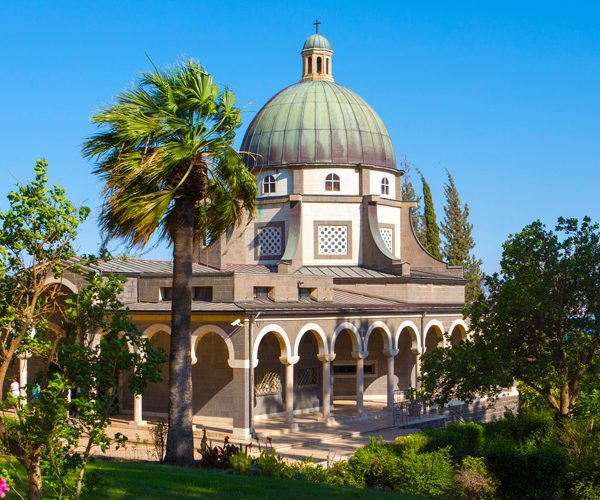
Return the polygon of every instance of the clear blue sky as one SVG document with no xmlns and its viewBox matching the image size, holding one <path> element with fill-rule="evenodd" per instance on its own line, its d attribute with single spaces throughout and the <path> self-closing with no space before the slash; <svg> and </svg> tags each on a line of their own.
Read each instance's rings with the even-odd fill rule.
<svg viewBox="0 0 600 500">
<path fill-rule="evenodd" d="M 81 251 L 96 251 L 100 239 L 96 224 L 101 184 L 90 174 L 92 164 L 80 157 L 80 144 L 93 131 L 88 118 L 99 107 L 110 103 L 114 95 L 130 85 L 141 71 L 151 69 L 145 52 L 160 66 L 169 65 L 188 55 L 201 61 L 217 80 L 235 90 L 240 105 L 248 107 L 240 138 L 255 112 L 276 92 L 300 78 L 300 50 L 316 16 L 322 21 L 321 30 L 333 44 L 335 81 L 354 90 L 374 107 L 388 127 L 399 159 L 405 156 L 424 172 L 432 188 L 438 216 L 442 218 L 444 171 L 447 167 L 455 177 L 462 198 L 471 208 L 478 253 L 488 273 L 498 269 L 502 241 L 537 217 L 552 226 L 559 215 L 600 218 L 600 34 L 600 5 L 596 2 L 430 2 L 402 1 L 388 2 L 218 2 L 182 1 L 60 2 L 3 0 L 0 4 L 1 115 L 0 128 L 0 207 L 6 208 L 5 194 L 17 180 L 29 180 L 36 157 L 49 159 L 51 181 L 64 185 L 75 203 L 91 205 L 93 212 L 77 243 Z M 155 258 L 169 258 L 169 248 L 159 245 L 145 255 Z"/>
</svg>

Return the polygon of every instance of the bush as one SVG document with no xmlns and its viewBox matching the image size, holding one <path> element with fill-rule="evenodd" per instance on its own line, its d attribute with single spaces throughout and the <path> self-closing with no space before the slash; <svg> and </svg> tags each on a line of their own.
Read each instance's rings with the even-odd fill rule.
<svg viewBox="0 0 600 500">
<path fill-rule="evenodd" d="M 490 474 L 487 468 L 485 460 L 483 457 L 466 456 L 462 461 L 461 466 L 456 473 L 455 480 L 458 487 L 458 492 L 461 496 L 470 500 L 484 500 L 496 498 L 496 492 L 498 484 L 496 479 Z"/>
<path fill-rule="evenodd" d="M 273 448 L 261 450 L 260 456 L 256 458 L 256 464 L 260 472 L 261 476 L 276 478 L 287 477 L 291 478 L 294 474 L 287 466 L 284 458 L 276 454 Z"/>
<path fill-rule="evenodd" d="M 348 462 L 348 472 L 352 478 L 354 483 L 361 487 L 365 486 L 375 488 L 392 488 L 394 471 L 398 465 L 399 458 L 390 445 L 384 444 L 381 438 L 378 439 L 372 438 L 370 444 L 362 448 L 358 449 Z"/>
<path fill-rule="evenodd" d="M 328 470 L 328 474 L 327 483 L 335 485 L 344 485 L 359 488 L 364 486 L 364 482 L 359 484 L 351 470 L 347 461 L 339 461 L 331 465 Z"/>
<path fill-rule="evenodd" d="M 424 431 L 423 434 L 428 437 L 428 442 L 423 451 L 435 451 L 442 448 L 449 447 L 453 459 L 459 464 L 466 456 L 477 456 L 480 454 L 483 442 L 483 426 L 473 422 L 461 424 L 452 424 L 443 429 L 435 429 Z"/>
<path fill-rule="evenodd" d="M 534 413 L 522 413 L 517 416 L 510 414 L 506 415 L 503 419 L 486 424 L 484 434 L 486 439 L 494 440 L 499 435 L 522 444 L 532 440 L 536 444 L 540 444 L 551 441 L 555 434 L 556 427 L 552 415 L 548 412 L 538 412 Z"/>
<path fill-rule="evenodd" d="M 287 466 L 292 476 L 297 479 L 303 479 L 310 482 L 317 483 L 329 483 L 329 470 L 320 464 L 316 464 L 312 457 L 309 457 L 300 462 L 289 464 Z"/>
<path fill-rule="evenodd" d="M 429 445 L 430 437 L 423 432 L 420 433 L 412 434 L 406 436 L 398 437 L 395 441 L 392 447 L 396 453 L 400 454 L 406 451 L 417 453 L 423 450 Z"/>
<path fill-rule="evenodd" d="M 400 457 L 393 475 L 393 489 L 397 491 L 408 491 L 412 493 L 434 496 L 446 495 L 454 491 L 456 487 L 454 479 L 454 469 L 449 447 L 426 453 L 419 453 L 409 449 L 405 450 Z"/>
<path fill-rule="evenodd" d="M 247 450 L 243 450 L 240 448 L 230 459 L 231 465 L 234 471 L 239 474 L 245 475 L 249 473 L 252 462 L 252 458 L 247 454 Z"/>
<path fill-rule="evenodd" d="M 566 454 L 562 448 L 551 442 L 547 442 L 540 445 L 531 440 L 520 443 L 501 435 L 486 445 L 485 456 L 489 471 L 498 478 L 500 485 L 498 489 L 501 498 L 538 499 L 548 499 L 561 498 L 568 464 Z"/>
</svg>

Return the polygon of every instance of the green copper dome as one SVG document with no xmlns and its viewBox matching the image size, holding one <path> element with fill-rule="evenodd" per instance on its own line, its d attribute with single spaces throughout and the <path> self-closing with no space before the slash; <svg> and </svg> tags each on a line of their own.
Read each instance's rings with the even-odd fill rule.
<svg viewBox="0 0 600 500">
<path fill-rule="evenodd" d="M 305 42 L 302 50 L 313 49 L 323 49 L 332 50 L 330 43 L 327 38 L 320 34 L 316 33 L 309 36 Z"/>
<path fill-rule="evenodd" d="M 372 108 L 360 97 L 348 89 L 330 81 L 318 80 L 304 80 L 283 90 L 272 98 L 257 114 L 250 125 L 242 142 L 241 151 L 253 153 L 245 156 L 250 167 L 269 166 L 279 166 L 289 164 L 314 164 L 327 163 L 349 165 L 363 164 L 395 168 L 395 155 L 390 137 L 382 121 Z"/>
</svg>

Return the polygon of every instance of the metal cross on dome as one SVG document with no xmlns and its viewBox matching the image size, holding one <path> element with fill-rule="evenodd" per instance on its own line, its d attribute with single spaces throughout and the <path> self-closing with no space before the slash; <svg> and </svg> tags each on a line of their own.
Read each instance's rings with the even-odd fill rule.
<svg viewBox="0 0 600 500">
<path fill-rule="evenodd" d="M 315 22 L 312 24 L 315 25 L 316 31 L 317 35 L 318 33 L 319 25 L 322 24 L 318 19 L 318 17 Z"/>
</svg>

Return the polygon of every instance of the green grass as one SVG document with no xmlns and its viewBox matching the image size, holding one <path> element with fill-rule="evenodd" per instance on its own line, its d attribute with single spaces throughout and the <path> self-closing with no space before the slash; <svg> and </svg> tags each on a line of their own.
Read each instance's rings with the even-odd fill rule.
<svg viewBox="0 0 600 500">
<path fill-rule="evenodd" d="M 301 480 L 274 479 L 261 477 L 249 477 L 195 468 L 189 468 L 146 462 L 106 460 L 98 460 L 90 464 L 89 471 L 99 473 L 106 483 L 90 494 L 86 493 L 81 496 L 86 499 L 94 500 L 121 499 L 119 500 L 224 498 L 229 499 L 363 499 L 388 498 L 399 498 L 403 500 L 420 499 L 424 497 L 382 491 L 316 484 Z"/>
</svg>

